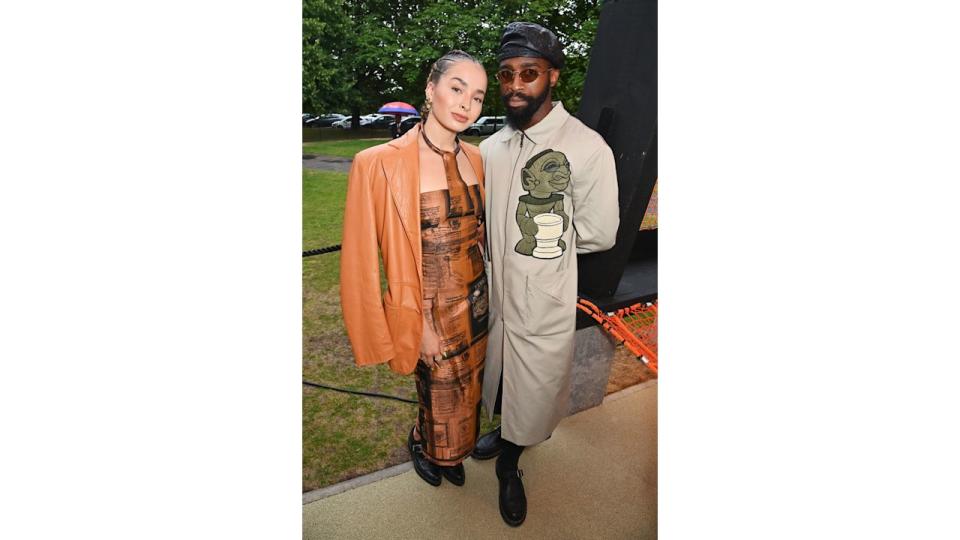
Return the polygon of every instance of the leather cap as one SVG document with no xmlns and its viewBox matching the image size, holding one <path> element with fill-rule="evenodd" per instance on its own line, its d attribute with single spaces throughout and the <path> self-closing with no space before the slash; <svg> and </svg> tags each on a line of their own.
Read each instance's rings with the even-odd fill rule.
<svg viewBox="0 0 960 540">
<path fill-rule="evenodd" d="M 506 26 L 500 41 L 500 48 L 497 57 L 498 61 L 515 57 L 535 57 L 547 59 L 555 68 L 563 69 L 565 58 L 562 47 L 556 35 L 551 31 L 537 24 L 528 22 L 512 22 Z"/>
</svg>

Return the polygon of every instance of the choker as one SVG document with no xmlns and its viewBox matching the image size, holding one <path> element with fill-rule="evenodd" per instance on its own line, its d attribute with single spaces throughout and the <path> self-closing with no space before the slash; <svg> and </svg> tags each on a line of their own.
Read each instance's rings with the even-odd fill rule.
<svg viewBox="0 0 960 540">
<path fill-rule="evenodd" d="M 424 140 L 430 149 L 436 153 L 442 155 L 451 153 L 455 156 L 460 150 L 460 144 L 459 137 L 455 135 L 455 149 L 451 152 L 444 151 L 435 146 L 429 139 L 426 135 L 425 130 L 421 128 L 420 132 Z"/>
</svg>

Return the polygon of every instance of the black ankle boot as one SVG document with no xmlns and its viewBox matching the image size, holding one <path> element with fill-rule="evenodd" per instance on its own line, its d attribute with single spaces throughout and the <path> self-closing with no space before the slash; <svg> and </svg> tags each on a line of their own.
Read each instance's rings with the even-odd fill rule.
<svg viewBox="0 0 960 540">
<path fill-rule="evenodd" d="M 459 486 L 463 486 L 465 482 L 465 471 L 462 463 L 456 465 L 447 467 L 440 467 L 443 477 L 445 478 L 455 485 Z"/>
<path fill-rule="evenodd" d="M 491 459 L 500 455 L 502 451 L 501 438 L 501 427 L 498 427 L 479 438 L 475 447 L 471 454 L 474 459 L 483 460 Z"/>
<path fill-rule="evenodd" d="M 500 513 L 504 521 L 509 525 L 515 528 L 524 522 L 526 515 L 527 506 L 523 484 L 521 479 L 523 475 L 521 468 L 507 471 L 498 470 L 496 471 L 499 483 L 499 507 Z"/>
<path fill-rule="evenodd" d="M 422 444 L 414 439 L 414 428 L 412 428 L 408 438 L 408 447 L 415 471 L 424 481 L 433 486 L 439 486 L 443 480 L 438 466 L 428 460 L 422 450 Z"/>
</svg>

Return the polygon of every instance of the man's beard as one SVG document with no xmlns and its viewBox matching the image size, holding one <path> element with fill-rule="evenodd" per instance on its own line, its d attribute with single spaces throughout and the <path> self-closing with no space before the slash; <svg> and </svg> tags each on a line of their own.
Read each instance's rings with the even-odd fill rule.
<svg viewBox="0 0 960 540">
<path fill-rule="evenodd" d="M 535 113 L 550 96 L 550 89 L 548 86 L 540 96 L 531 97 L 515 92 L 500 95 L 505 106 L 505 114 L 507 123 L 515 129 L 520 130 L 529 123 Z M 515 96 L 526 101 L 525 105 L 518 107 L 512 107 L 508 104 L 510 99 Z"/>
</svg>

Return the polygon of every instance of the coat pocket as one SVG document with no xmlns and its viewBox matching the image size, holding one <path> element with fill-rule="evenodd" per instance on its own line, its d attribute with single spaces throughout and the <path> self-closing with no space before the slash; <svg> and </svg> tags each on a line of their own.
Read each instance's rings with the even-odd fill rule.
<svg viewBox="0 0 960 540">
<path fill-rule="evenodd" d="M 420 292 L 416 283 L 400 282 L 390 282 L 383 299 L 384 306 L 389 309 L 392 308 L 405 308 L 417 311 L 421 304 L 419 297 Z"/>
<path fill-rule="evenodd" d="M 389 284 L 388 294 L 384 297 L 384 305 L 387 323 L 396 353 L 400 355 L 409 355 L 413 351 L 419 351 L 420 342 L 422 331 L 422 319 L 418 309 L 420 305 L 418 301 L 419 290 L 416 284 L 394 282 Z"/>
<path fill-rule="evenodd" d="M 523 326 L 532 335 L 549 335 L 563 332 L 575 317 L 574 307 L 564 297 L 567 274 L 562 272 L 547 274 L 526 276 L 525 299 L 523 318 Z"/>
<path fill-rule="evenodd" d="M 387 322 L 395 352 L 399 356 L 406 356 L 419 352 L 420 342 L 422 335 L 422 318 L 415 310 L 403 307 L 387 307 L 386 312 Z"/>
</svg>

